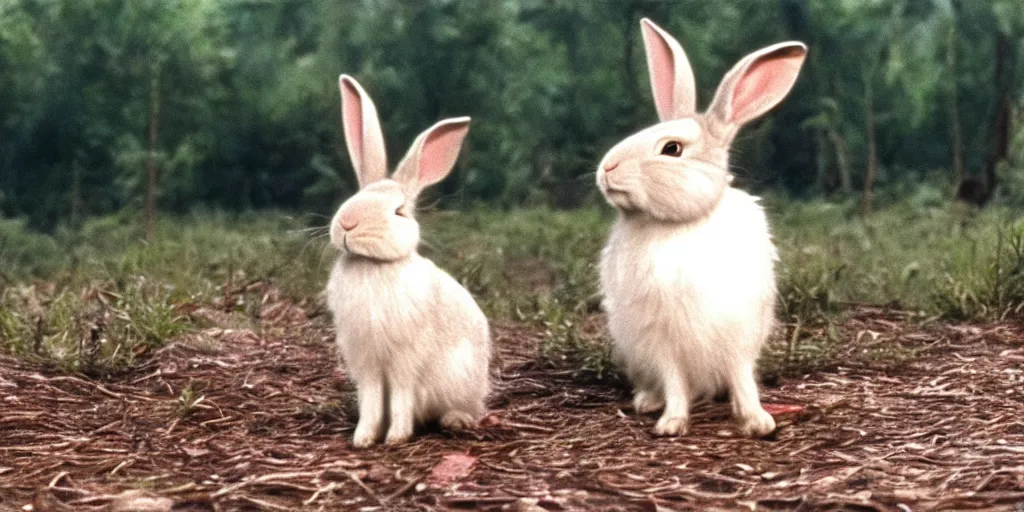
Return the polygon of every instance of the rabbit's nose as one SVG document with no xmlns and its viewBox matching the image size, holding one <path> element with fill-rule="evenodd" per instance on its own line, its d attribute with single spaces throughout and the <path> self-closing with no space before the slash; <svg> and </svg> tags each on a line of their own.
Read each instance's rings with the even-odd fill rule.
<svg viewBox="0 0 1024 512">
<path fill-rule="evenodd" d="M 339 223 L 344 230 L 348 231 L 354 229 L 358 225 L 359 221 L 356 215 L 351 212 L 342 212 L 344 213 L 340 216 Z"/>
<path fill-rule="evenodd" d="M 619 166 L 620 161 L 616 160 L 611 160 L 604 163 L 604 171 L 606 172 L 610 172 Z"/>
</svg>

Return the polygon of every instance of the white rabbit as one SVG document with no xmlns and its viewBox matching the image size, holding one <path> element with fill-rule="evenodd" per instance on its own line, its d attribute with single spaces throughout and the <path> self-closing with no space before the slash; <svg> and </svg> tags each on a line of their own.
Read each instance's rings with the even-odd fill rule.
<svg viewBox="0 0 1024 512">
<path fill-rule="evenodd" d="M 470 428 L 485 412 L 485 398 L 489 391 L 490 334 L 487 319 L 467 290 L 433 263 L 418 254 L 419 226 L 413 217 L 416 199 L 422 188 L 440 181 L 451 171 L 469 128 L 469 117 L 442 120 L 418 136 L 390 180 L 387 176 L 385 147 L 375 106 L 360 85 L 349 75 L 339 77 L 344 134 L 361 189 L 340 207 L 330 224 L 330 242 L 341 251 L 327 283 L 328 304 L 333 315 L 340 353 L 357 388 L 359 417 L 352 444 L 360 448 L 376 443 L 387 418 L 386 444 L 402 443 L 411 437 L 415 424 L 438 419 L 444 428 Z"/>
<path fill-rule="evenodd" d="M 694 78 L 686 56 L 677 40 L 646 18 L 641 23 L 654 99 L 661 122 L 625 139 L 610 150 L 598 166 L 596 181 L 603 195 L 620 213 L 601 256 L 601 285 L 616 356 L 634 386 L 634 408 L 640 414 L 664 409 L 653 430 L 656 435 L 679 435 L 687 432 L 689 408 L 695 400 L 727 390 L 742 434 L 761 437 L 775 430 L 775 421 L 761 406 L 753 371 L 761 348 L 773 327 L 776 292 L 773 267 L 778 258 L 763 210 L 755 197 L 732 187 L 728 164 L 730 145 L 741 126 L 771 109 L 790 91 L 804 60 L 807 48 L 799 41 L 776 44 L 744 57 L 723 79 L 707 112 L 697 113 Z"/>
</svg>

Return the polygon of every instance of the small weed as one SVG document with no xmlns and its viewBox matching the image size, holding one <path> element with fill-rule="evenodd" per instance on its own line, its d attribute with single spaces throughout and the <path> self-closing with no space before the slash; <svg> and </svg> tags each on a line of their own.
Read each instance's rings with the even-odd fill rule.
<svg viewBox="0 0 1024 512">
<path fill-rule="evenodd" d="M 0 340 L 7 351 L 30 358 L 53 363 L 72 371 L 79 371 L 94 377 L 121 370 L 132 365 L 137 357 L 184 332 L 189 327 L 189 320 L 177 312 L 167 290 L 141 279 L 124 281 L 120 287 L 112 283 L 102 283 L 81 288 L 61 288 L 55 285 L 29 285 L 0 290 Z"/>
<path fill-rule="evenodd" d="M 183 388 L 179 394 L 177 401 L 176 412 L 178 416 L 183 418 L 188 416 L 194 412 L 199 405 L 205 400 L 205 396 L 191 383 Z"/>
<path fill-rule="evenodd" d="M 841 277 L 843 265 L 833 269 L 815 270 L 786 267 L 780 273 L 777 311 L 784 330 L 784 343 L 777 344 L 782 350 L 765 358 L 767 362 L 762 362 L 762 368 L 771 367 L 771 373 L 787 374 L 805 373 L 811 368 L 819 367 L 827 361 L 835 343 L 835 336 L 821 334 L 834 334 L 834 329 L 840 309 L 836 295 L 837 282 Z"/>
<path fill-rule="evenodd" d="M 795 344 L 769 343 L 763 353 L 758 365 L 760 374 L 768 378 L 775 378 L 779 376 L 786 376 L 799 377 L 815 371 L 825 369 L 835 364 L 835 356 L 838 347 L 835 339 L 808 337 Z"/>
<path fill-rule="evenodd" d="M 357 407 L 354 401 L 350 404 L 335 400 L 326 400 L 313 404 L 307 404 L 301 407 L 299 411 L 299 415 L 304 418 L 312 418 L 324 423 L 332 423 L 338 421 L 346 416 L 353 417 L 357 416 L 356 411 Z M 351 396 L 350 392 L 345 396 Z"/>
<path fill-rule="evenodd" d="M 934 294 L 934 300 L 947 317 L 960 320 L 984 319 L 993 317 L 1002 319 L 1008 316 L 1021 316 L 1024 311 L 1024 225 L 1016 228 L 999 229 L 992 250 L 971 251 L 969 262 L 961 262 L 961 271 L 957 273 L 948 272 Z"/>
<path fill-rule="evenodd" d="M 542 359 L 563 364 L 568 363 L 586 373 L 592 374 L 596 379 L 602 379 L 615 371 L 609 341 L 600 335 L 603 331 L 600 319 L 585 316 L 580 310 L 567 308 L 556 300 L 545 300 L 539 306 L 538 311 L 531 316 L 522 318 L 544 328 L 544 338 L 540 347 L 540 355 Z M 595 330 L 594 323 L 599 326 Z"/>
</svg>

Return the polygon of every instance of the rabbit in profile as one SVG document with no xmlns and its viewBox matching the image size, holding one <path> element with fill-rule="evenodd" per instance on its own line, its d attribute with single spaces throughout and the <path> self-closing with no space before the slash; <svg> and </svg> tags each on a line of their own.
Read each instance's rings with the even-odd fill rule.
<svg viewBox="0 0 1024 512">
<path fill-rule="evenodd" d="M 680 43 L 648 19 L 642 19 L 641 26 L 656 109 L 661 122 L 628 137 L 609 150 L 599 164 L 596 177 L 602 195 L 620 213 L 600 257 L 601 286 L 616 358 L 634 386 L 634 408 L 639 414 L 664 410 L 654 428 L 655 435 L 681 435 L 687 432 L 689 409 L 693 401 L 728 390 L 733 412 L 744 435 L 760 437 L 775 430 L 775 420 L 761 407 L 754 372 L 761 348 L 773 328 L 776 291 L 773 266 L 778 258 L 759 199 L 731 186 L 732 176 L 728 171 L 730 146 L 740 127 L 776 106 L 793 86 L 808 50 L 801 42 L 778 43 L 746 56 L 724 77 L 707 112 L 697 113 L 694 76 Z"/>
<path fill-rule="evenodd" d="M 361 190 L 342 204 L 330 223 L 330 241 L 341 253 L 332 270 L 327 287 L 328 304 L 334 319 L 339 351 L 357 388 L 359 417 L 353 440 L 354 447 L 366 447 L 378 441 L 386 421 L 386 444 L 407 442 L 417 424 L 437 419 L 444 428 L 472 428 L 485 412 L 485 398 L 489 391 L 490 334 L 487 319 L 468 291 L 448 274 L 417 253 L 420 227 L 414 217 L 416 198 L 423 189 L 442 180 L 451 171 L 469 129 L 469 117 L 442 120 L 418 136 L 392 176 L 388 179 L 385 147 L 375 105 L 357 81 L 345 74 L 339 78 L 345 139 Z"/>
</svg>

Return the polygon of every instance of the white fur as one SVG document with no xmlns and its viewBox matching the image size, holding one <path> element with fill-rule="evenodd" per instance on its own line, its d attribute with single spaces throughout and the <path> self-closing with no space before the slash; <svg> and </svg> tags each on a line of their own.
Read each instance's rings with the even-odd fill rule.
<svg viewBox="0 0 1024 512">
<path fill-rule="evenodd" d="M 415 424 L 437 419 L 446 428 L 471 428 L 485 412 L 485 399 L 489 391 L 490 338 L 487 319 L 469 293 L 450 276 L 416 252 L 420 228 L 414 217 L 416 197 L 423 188 L 441 180 L 451 171 L 469 128 L 470 118 L 444 119 L 419 135 L 391 178 L 387 178 L 386 153 L 376 109 L 370 97 L 354 78 L 343 74 L 339 79 L 345 139 L 361 189 L 344 203 L 331 221 L 330 242 L 341 252 L 327 284 L 328 304 L 333 315 L 339 351 L 357 388 L 360 415 L 352 443 L 359 448 L 375 444 L 387 422 L 387 444 L 404 442 L 412 435 Z"/>
<path fill-rule="evenodd" d="M 679 435 L 687 430 L 690 405 L 696 400 L 728 390 L 741 432 L 757 437 L 775 429 L 774 419 L 761 407 L 753 371 L 761 349 L 772 330 L 776 295 L 773 267 L 777 257 L 763 210 L 754 197 L 731 187 L 728 158 L 730 145 L 742 125 L 768 111 L 784 98 L 794 83 L 807 51 L 803 43 L 789 42 L 769 46 L 742 59 L 723 79 L 706 114 L 697 113 L 693 73 L 680 43 L 651 21 L 645 18 L 641 22 L 653 93 L 661 122 L 629 137 L 610 149 L 597 168 L 596 181 L 606 200 L 621 214 L 601 255 L 601 283 L 616 355 L 635 387 L 634 406 L 641 413 L 664 410 L 653 431 L 660 435 Z"/>
<path fill-rule="evenodd" d="M 690 224 L 659 222 L 633 215 L 623 215 L 613 229 L 601 258 L 601 283 L 616 355 L 637 389 L 637 409 L 646 413 L 667 406 L 656 430 L 661 434 L 684 433 L 689 406 L 697 399 L 728 388 L 732 396 L 735 413 L 744 432 L 762 434 L 774 429 L 774 421 L 760 406 L 752 369 L 773 323 L 775 292 L 773 265 L 778 255 L 771 241 L 764 213 L 753 197 L 737 189 L 727 188 L 717 208 L 702 222 Z"/>
<path fill-rule="evenodd" d="M 414 253 L 406 259 L 384 262 L 346 254 L 337 260 L 327 285 L 328 303 L 334 316 L 338 347 L 358 390 L 360 419 L 354 437 L 354 444 L 359 447 L 369 446 L 378 439 L 385 420 L 389 419 L 386 441 L 390 443 L 404 442 L 412 435 L 414 424 L 439 419 L 445 427 L 468 427 L 485 413 L 484 401 L 489 391 L 488 365 L 491 351 L 487 319 L 468 292 L 451 277 L 428 260 Z"/>
</svg>

